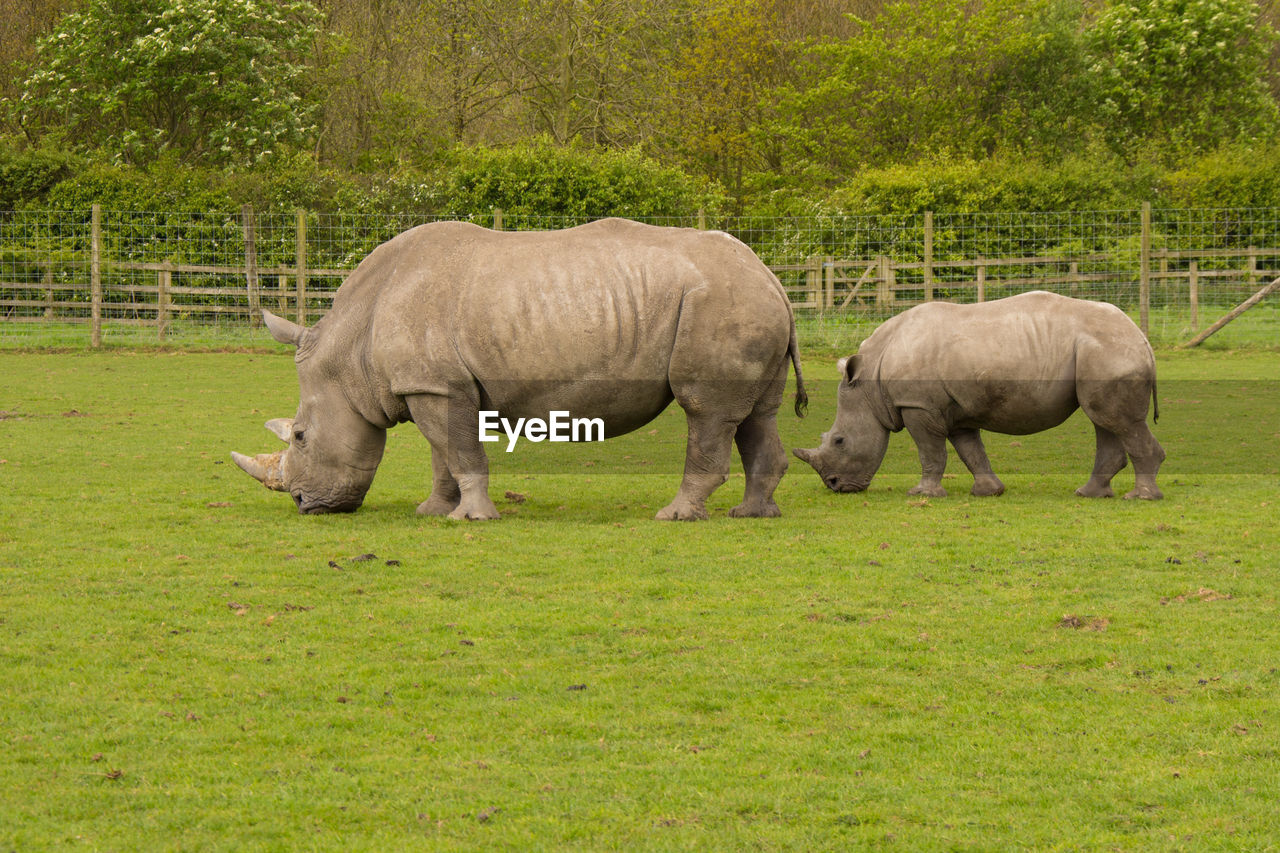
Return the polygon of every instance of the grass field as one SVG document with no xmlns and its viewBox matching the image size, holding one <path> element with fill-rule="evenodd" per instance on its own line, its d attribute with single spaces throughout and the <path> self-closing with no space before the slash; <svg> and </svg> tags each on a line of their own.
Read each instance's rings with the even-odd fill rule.
<svg viewBox="0 0 1280 853">
<path fill-rule="evenodd" d="M 505 518 L 483 525 L 414 517 L 427 488 L 428 447 L 410 424 L 396 428 L 366 505 L 355 515 L 305 517 L 231 466 L 227 453 L 276 449 L 263 420 L 292 413 L 298 399 L 291 358 L 263 353 L 0 354 L 0 849 L 737 849 L 1274 849 L 1280 846 L 1280 620 L 1280 381 L 1280 352 L 1160 353 L 1161 502 L 1085 501 L 1071 495 L 1092 466 L 1093 431 L 1080 416 L 1038 437 L 988 436 L 988 450 L 1009 491 L 1001 499 L 970 499 L 968 474 L 953 458 L 946 500 L 907 497 L 918 475 L 912 443 L 901 433 L 868 493 L 833 495 L 796 459 L 777 494 L 784 518 L 757 522 L 725 517 L 743 487 L 740 471 L 711 500 L 712 521 L 690 525 L 651 521 L 677 489 L 684 419 L 675 408 L 635 434 L 597 446 L 522 446 L 513 454 L 494 453 L 493 496 Z M 813 400 L 808 419 L 780 416 L 786 446 L 813 446 L 834 415 L 834 353 L 805 356 Z"/>
</svg>

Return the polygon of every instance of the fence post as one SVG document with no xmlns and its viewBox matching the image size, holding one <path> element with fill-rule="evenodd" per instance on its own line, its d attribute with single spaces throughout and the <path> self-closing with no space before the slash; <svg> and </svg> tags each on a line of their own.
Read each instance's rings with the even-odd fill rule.
<svg viewBox="0 0 1280 853">
<path fill-rule="evenodd" d="M 1193 333 L 1198 332 L 1199 318 L 1199 279 L 1198 260 L 1192 259 L 1189 264 L 1189 292 L 1191 329 Z"/>
<path fill-rule="evenodd" d="M 252 328 L 258 328 L 261 324 L 261 310 L 258 283 L 258 273 L 256 259 L 256 226 L 253 208 L 251 204 L 245 204 L 242 208 L 242 217 L 244 237 L 245 255 L 246 280 L 249 316 Z"/>
<path fill-rule="evenodd" d="M 296 243 L 295 248 L 296 288 L 296 323 L 301 326 L 306 326 L 306 305 L 307 273 L 306 265 L 307 253 L 307 215 L 305 210 L 299 208 L 296 212 Z"/>
<path fill-rule="evenodd" d="M 923 267 L 924 301 L 932 301 L 934 297 L 933 262 L 934 224 L 932 211 L 924 211 L 924 248 Z"/>
<path fill-rule="evenodd" d="M 697 212 L 697 230 L 706 230 L 707 228 L 706 213 L 705 208 L 699 208 Z"/>
<path fill-rule="evenodd" d="M 833 256 L 828 256 L 823 259 L 824 281 L 822 307 L 824 311 L 830 309 L 834 308 L 835 276 L 835 260 Z"/>
<path fill-rule="evenodd" d="M 1144 335 L 1149 337 L 1150 276 L 1151 246 L 1151 202 L 1143 202 L 1141 212 L 1140 260 L 1139 275 L 1139 315 L 1140 319 L 1139 326 Z"/>
<path fill-rule="evenodd" d="M 979 258 L 979 265 L 977 266 L 976 283 L 977 295 L 976 300 L 979 304 L 985 301 L 986 276 L 987 268 L 983 258 Z"/>
<path fill-rule="evenodd" d="M 893 271 L 890 260 L 887 256 L 882 255 L 877 258 L 879 265 L 879 279 L 877 284 L 876 305 L 881 308 L 891 307 L 893 300 L 892 286 L 893 282 Z"/>
<path fill-rule="evenodd" d="M 52 264 L 51 263 L 45 267 L 43 278 L 43 283 L 45 287 L 46 296 L 45 320 L 52 320 L 54 317 L 54 299 L 53 276 Z"/>
<path fill-rule="evenodd" d="M 504 230 L 504 217 L 502 208 L 496 207 L 493 210 L 493 218 L 494 222 L 493 226 L 493 230 L 498 231 Z"/>
<path fill-rule="evenodd" d="M 816 307 L 821 307 L 821 278 L 822 258 L 814 256 L 808 259 L 806 263 L 805 277 L 807 300 Z"/>
<path fill-rule="evenodd" d="M 99 204 L 93 204 L 91 210 L 91 242 L 90 265 L 91 291 L 91 336 L 90 344 L 93 349 L 101 346 L 101 312 L 103 299 L 101 269 L 101 208 Z"/>
<path fill-rule="evenodd" d="M 164 342 L 170 320 L 169 306 L 173 264 L 172 260 L 166 260 L 157 275 L 157 341 Z"/>
</svg>

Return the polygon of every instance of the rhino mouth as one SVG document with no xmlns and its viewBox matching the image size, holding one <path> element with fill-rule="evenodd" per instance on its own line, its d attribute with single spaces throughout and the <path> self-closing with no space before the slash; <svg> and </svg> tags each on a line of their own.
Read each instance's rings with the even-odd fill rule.
<svg viewBox="0 0 1280 853">
<path fill-rule="evenodd" d="M 833 492 L 842 493 L 853 493 L 865 491 L 868 487 L 869 483 L 855 480 L 847 480 L 836 475 L 823 476 L 823 481 Z"/>
<path fill-rule="evenodd" d="M 352 513 L 362 505 L 362 498 L 328 499 L 313 497 L 309 498 L 299 491 L 295 491 L 290 493 L 300 514 L 304 515 L 338 513 Z"/>
</svg>

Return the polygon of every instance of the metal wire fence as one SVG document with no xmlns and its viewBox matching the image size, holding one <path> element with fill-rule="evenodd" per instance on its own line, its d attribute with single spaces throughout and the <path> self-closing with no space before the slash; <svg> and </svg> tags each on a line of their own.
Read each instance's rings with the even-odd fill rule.
<svg viewBox="0 0 1280 853">
<path fill-rule="evenodd" d="M 803 332 L 827 342 L 854 344 L 880 320 L 924 300 L 981 301 L 1037 288 L 1111 302 L 1131 313 L 1157 344 L 1182 341 L 1280 274 L 1280 209 L 1151 209 L 1138 210 L 768 218 L 687 216 L 649 220 L 652 224 L 721 229 L 741 238 L 775 271 L 791 296 Z M 377 245 L 412 226 L 434 219 L 460 219 L 502 230 L 549 230 L 582 224 L 583 218 L 505 214 L 497 210 L 475 215 L 428 218 L 305 212 L 257 213 L 249 208 L 230 212 L 0 211 L 0 347 L 156 344 L 232 346 L 268 343 L 256 316 L 261 306 L 309 324 L 324 313 L 345 276 Z M 1271 299 L 1223 332 L 1226 342 L 1280 344 L 1280 313 Z"/>
</svg>

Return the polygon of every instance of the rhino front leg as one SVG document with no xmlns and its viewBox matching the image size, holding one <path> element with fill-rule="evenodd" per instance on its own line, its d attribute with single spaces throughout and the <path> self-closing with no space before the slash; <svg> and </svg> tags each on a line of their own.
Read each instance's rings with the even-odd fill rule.
<svg viewBox="0 0 1280 853">
<path fill-rule="evenodd" d="M 413 420 L 431 445 L 433 461 L 433 493 L 419 508 L 420 514 L 426 509 L 443 509 L 446 502 L 453 503 L 451 481 L 456 484 L 458 496 L 456 503 L 446 514 L 454 520 L 492 520 L 501 517 L 488 494 L 488 461 L 478 439 L 478 408 L 468 401 L 441 395 L 421 394 L 405 398 Z M 443 462 L 437 463 L 437 456 L 442 457 Z M 442 475 L 440 464 L 445 469 Z"/>
<path fill-rule="evenodd" d="M 428 515 L 432 516 L 447 515 L 457 509 L 461 501 L 461 491 L 458 483 L 449 470 L 445 457 L 446 453 L 443 447 L 437 450 L 433 445 L 431 455 L 431 461 L 433 472 L 433 480 L 431 492 L 427 500 L 420 504 L 416 511 L 418 515 Z"/>
<path fill-rule="evenodd" d="M 1002 495 L 1005 489 L 1004 485 L 994 473 L 984 446 L 979 429 L 953 431 L 950 439 L 958 455 L 974 477 L 974 484 L 970 494 L 980 497 Z"/>
<path fill-rule="evenodd" d="M 915 486 L 908 490 L 908 494 L 932 497 L 945 497 L 947 493 L 940 483 L 947 463 L 946 435 L 933 418 L 918 409 L 904 409 L 902 413 L 903 423 L 916 445 L 922 470 L 921 481 Z"/>
</svg>

